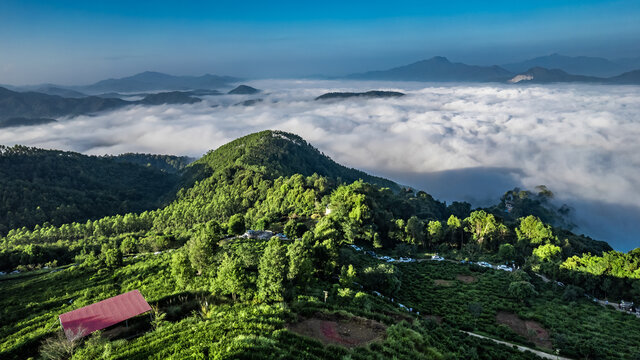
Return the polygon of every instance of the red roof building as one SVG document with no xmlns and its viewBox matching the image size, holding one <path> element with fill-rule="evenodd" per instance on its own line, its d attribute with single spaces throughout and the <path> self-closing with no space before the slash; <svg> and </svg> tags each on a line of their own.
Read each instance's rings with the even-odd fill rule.
<svg viewBox="0 0 640 360">
<path fill-rule="evenodd" d="M 149 311 L 152 309 L 138 290 L 134 290 L 60 315 L 59 320 L 68 339 L 76 339 L 90 334 L 95 331 L 103 329 Z"/>
</svg>

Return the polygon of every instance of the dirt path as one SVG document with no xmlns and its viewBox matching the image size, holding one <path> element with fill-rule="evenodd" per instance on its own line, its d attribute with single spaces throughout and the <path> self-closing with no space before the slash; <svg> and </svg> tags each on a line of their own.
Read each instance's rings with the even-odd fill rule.
<svg viewBox="0 0 640 360">
<path fill-rule="evenodd" d="M 545 283 L 550 283 L 548 282 L 552 281 L 545 276 L 539 273 L 535 273 L 535 275 L 536 275 L 542 279 Z"/>
<path fill-rule="evenodd" d="M 611 303 L 604 300 L 597 299 L 597 303 L 604 307 L 612 306 L 615 310 L 628 314 L 633 315 L 639 318 L 640 318 L 640 313 L 637 312 L 635 313 L 619 308 L 617 303 Z"/>
<path fill-rule="evenodd" d="M 519 351 L 524 352 L 528 351 L 533 353 L 541 357 L 546 359 L 559 360 L 572 360 L 572 359 L 551 354 L 537 350 L 523 346 L 514 344 L 507 342 L 495 339 L 481 335 L 470 332 L 460 330 L 463 332 L 471 336 L 485 339 L 490 340 L 496 343 L 504 345 L 510 347 L 516 347 Z"/>
</svg>

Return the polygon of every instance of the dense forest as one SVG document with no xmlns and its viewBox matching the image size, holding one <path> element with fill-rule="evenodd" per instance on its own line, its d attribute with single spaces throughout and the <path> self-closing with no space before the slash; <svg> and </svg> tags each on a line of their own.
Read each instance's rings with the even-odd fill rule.
<svg viewBox="0 0 640 360">
<path fill-rule="evenodd" d="M 535 359 L 535 355 L 464 334 L 463 330 L 573 358 L 633 359 L 640 355 L 640 319 L 592 302 L 591 297 L 640 302 L 638 250 L 622 255 L 604 242 L 573 234 L 565 217 L 567 209 L 550 205 L 551 192 L 542 186 L 534 192 L 518 189 L 507 191 L 497 206 L 478 210 L 463 202 L 445 204 L 427 194 L 337 164 L 296 135 L 268 130 L 233 141 L 187 165 L 188 159 L 131 154 L 120 157 L 88 157 L 78 154 L 18 147 L 2 149 L 2 161 L 12 166 L 1 179 L 17 190 L 40 186 L 27 203 L 3 201 L 7 209 L 24 208 L 14 220 L 6 220 L 5 236 L 0 240 L 0 270 L 22 272 L 0 278 L 1 292 L 23 297 L 24 308 L 11 296 L 3 297 L 0 324 L 0 353 L 9 358 L 252 358 L 278 358 Z M 155 308 L 151 320 L 137 319 L 132 327 L 69 342 L 61 338 L 56 315 L 137 288 Z M 92 203 L 101 208 L 92 213 L 82 210 L 55 221 L 55 194 L 71 192 L 87 197 L 102 190 L 114 202 Z M 357 328 L 373 337 L 357 347 L 339 334 L 328 340 L 308 334 L 317 322 Z M 247 229 L 272 231 L 285 236 L 262 239 L 240 238 Z M 488 261 L 520 269 L 512 272 L 489 269 L 467 262 Z M 129 196 L 137 191 L 146 195 L 134 204 Z M 435 252 L 449 261 L 429 261 Z M 63 199 L 77 208 L 76 196 Z M 389 262 L 383 256 L 412 261 Z M 43 217 L 37 218 L 34 207 L 43 209 Z M 128 209 L 115 207 L 127 202 Z"/>
<path fill-rule="evenodd" d="M 151 156 L 128 154 L 116 157 L 102 157 L 88 156 L 77 153 L 38 149 L 16 145 L 12 147 L 0 146 L 0 235 L 5 235 L 10 229 L 31 228 L 48 224 L 57 226 L 73 222 L 99 218 L 110 215 L 138 212 L 157 208 L 170 199 L 171 195 L 179 181 L 178 170 L 183 167 L 187 160 L 176 157 Z"/>
<path fill-rule="evenodd" d="M 190 163 L 194 161 L 192 158 L 184 156 L 161 155 L 151 154 L 129 153 L 113 156 L 105 156 L 105 158 L 113 159 L 118 162 L 130 163 L 152 168 L 171 173 L 179 173 Z"/>
</svg>

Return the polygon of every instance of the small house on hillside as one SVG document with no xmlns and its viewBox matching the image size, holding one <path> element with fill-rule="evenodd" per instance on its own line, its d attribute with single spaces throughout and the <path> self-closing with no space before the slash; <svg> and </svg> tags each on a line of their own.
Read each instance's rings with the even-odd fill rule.
<svg viewBox="0 0 640 360">
<path fill-rule="evenodd" d="M 275 234 L 271 231 L 267 230 L 263 231 L 259 230 L 248 230 L 240 237 L 245 238 L 252 239 L 265 240 L 269 240 Z"/>
<path fill-rule="evenodd" d="M 138 290 L 134 290 L 60 315 L 59 320 L 66 336 L 70 340 L 74 340 L 88 335 L 96 331 L 101 330 L 152 310 L 150 306 Z"/>
</svg>

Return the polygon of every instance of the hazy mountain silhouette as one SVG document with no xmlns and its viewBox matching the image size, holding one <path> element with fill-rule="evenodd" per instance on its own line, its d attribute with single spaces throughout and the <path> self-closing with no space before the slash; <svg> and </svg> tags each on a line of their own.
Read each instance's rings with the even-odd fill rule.
<svg viewBox="0 0 640 360">
<path fill-rule="evenodd" d="M 247 85 L 240 85 L 228 92 L 228 94 L 245 95 L 255 94 L 260 92 L 260 90 Z"/>
<path fill-rule="evenodd" d="M 528 82 L 529 83 L 545 83 L 568 82 L 592 82 L 597 83 L 606 81 L 605 79 L 596 77 L 570 74 L 560 69 L 548 69 L 541 67 L 534 67 L 510 79 L 509 82 L 514 83 Z"/>
<path fill-rule="evenodd" d="M 430 59 L 417 62 L 407 65 L 381 71 L 373 71 L 357 74 L 348 75 L 347 78 L 351 79 L 368 80 L 412 81 L 469 81 L 473 82 L 496 81 L 503 81 L 511 77 L 512 73 L 498 66 L 481 66 L 469 65 L 461 63 L 453 63 L 444 57 L 438 56 Z"/>
<path fill-rule="evenodd" d="M 508 82 L 513 83 L 557 83 L 578 82 L 587 83 L 610 84 L 640 84 L 640 70 L 630 71 L 617 76 L 605 78 L 601 77 L 577 75 L 571 74 L 559 69 L 548 69 L 540 67 L 534 67 L 511 78 Z"/>
<path fill-rule="evenodd" d="M 37 87 L 31 90 L 32 91 L 49 95 L 55 95 L 64 97 L 69 98 L 78 98 L 87 97 L 87 95 L 78 91 L 73 90 L 60 87 L 55 85 L 48 84 L 41 86 Z"/>
<path fill-rule="evenodd" d="M 216 89 L 222 87 L 227 87 L 231 84 L 240 80 L 232 77 L 212 75 L 208 74 L 200 76 L 175 76 L 157 72 L 148 71 L 131 76 L 117 79 L 111 79 L 103 80 L 91 85 L 71 87 L 75 90 L 81 91 L 92 94 L 98 93 L 121 92 L 136 92 L 168 90 Z"/>
<path fill-rule="evenodd" d="M 626 66 L 604 58 L 596 57 L 578 56 L 574 57 L 561 55 L 556 53 L 550 55 L 538 57 L 519 62 L 500 65 L 504 68 L 515 73 L 521 73 L 533 68 L 559 69 L 571 74 L 589 76 L 608 77 L 616 75 L 629 70 Z"/>
<path fill-rule="evenodd" d="M 0 119 L 11 126 L 24 125 L 32 125 L 44 123 L 42 119 L 50 120 L 62 117 L 89 114 L 120 108 L 129 105 L 189 104 L 202 101 L 198 98 L 192 97 L 189 93 L 179 92 L 174 92 L 151 94 L 138 101 L 128 101 L 116 98 L 106 98 L 94 96 L 79 98 L 69 98 L 35 92 L 18 92 L 0 87 Z"/>
<path fill-rule="evenodd" d="M 640 70 L 634 70 L 632 71 L 626 72 L 622 74 L 608 79 L 609 81 L 610 82 L 620 84 L 640 84 Z"/>
</svg>

